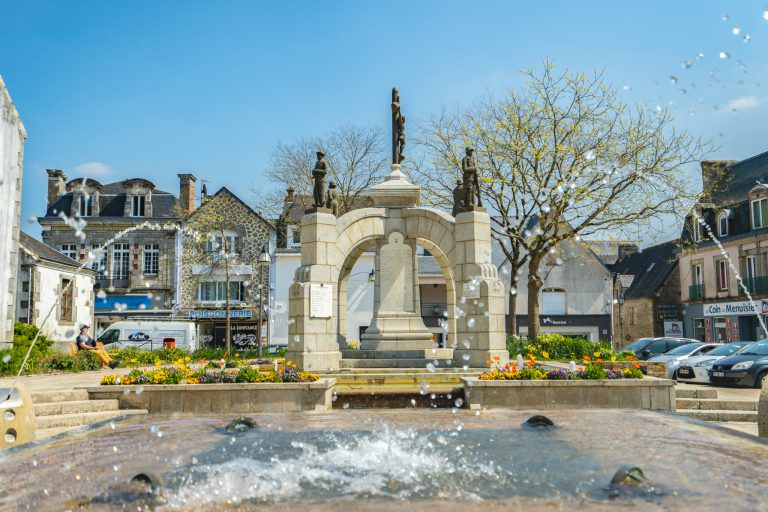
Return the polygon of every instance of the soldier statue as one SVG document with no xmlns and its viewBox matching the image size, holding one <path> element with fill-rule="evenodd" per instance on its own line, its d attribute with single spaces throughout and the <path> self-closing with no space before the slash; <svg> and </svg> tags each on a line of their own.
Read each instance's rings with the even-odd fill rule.
<svg viewBox="0 0 768 512">
<path fill-rule="evenodd" d="M 467 147 L 465 151 L 466 153 L 461 162 L 463 178 L 463 184 L 465 192 L 465 207 L 469 208 L 473 206 L 482 206 L 480 196 L 480 191 L 478 179 L 478 172 L 473 148 Z"/>
<path fill-rule="evenodd" d="M 326 207 L 332 210 L 333 215 L 338 216 L 339 214 L 339 205 L 337 187 L 335 182 L 330 182 L 327 194 Z"/>
<path fill-rule="evenodd" d="M 457 186 L 453 190 L 453 203 L 452 216 L 456 217 L 456 215 L 464 210 L 464 204 L 465 194 L 461 179 L 457 179 Z"/>
<path fill-rule="evenodd" d="M 325 207 L 326 201 L 326 176 L 328 169 L 328 165 L 325 159 L 325 154 L 321 151 L 316 151 L 317 161 L 313 170 L 312 174 L 314 181 L 313 198 L 314 202 L 313 206 L 316 208 L 321 208 Z"/>
<path fill-rule="evenodd" d="M 405 127 L 405 116 L 401 115 L 399 94 L 397 88 L 392 88 L 392 102 L 391 106 L 392 112 L 392 164 L 399 164 L 405 159 L 404 154 L 406 140 Z"/>
</svg>

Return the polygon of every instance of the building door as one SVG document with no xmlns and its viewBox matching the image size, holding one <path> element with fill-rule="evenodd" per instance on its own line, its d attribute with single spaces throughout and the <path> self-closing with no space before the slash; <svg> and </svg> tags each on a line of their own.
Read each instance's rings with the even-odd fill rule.
<svg viewBox="0 0 768 512">
<path fill-rule="evenodd" d="M 714 343 L 725 343 L 727 339 L 727 325 L 725 317 L 716 317 L 714 320 L 714 328 L 715 338 Z"/>
<path fill-rule="evenodd" d="M 757 335 L 758 329 L 758 322 L 756 316 L 743 316 L 739 317 L 738 326 L 738 340 L 733 341 L 754 341 L 758 339 Z"/>
<path fill-rule="evenodd" d="M 693 325 L 694 327 L 693 338 L 697 340 L 704 341 L 706 336 L 706 326 L 704 318 L 695 318 Z"/>
</svg>

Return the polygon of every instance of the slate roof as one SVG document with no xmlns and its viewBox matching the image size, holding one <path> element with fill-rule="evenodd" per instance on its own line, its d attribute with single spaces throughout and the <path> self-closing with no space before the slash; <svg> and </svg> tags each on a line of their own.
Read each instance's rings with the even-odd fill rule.
<svg viewBox="0 0 768 512">
<path fill-rule="evenodd" d="M 768 183 L 768 151 L 731 164 L 727 167 L 729 176 L 725 181 L 726 186 L 712 191 L 712 199 L 715 204 L 723 205 L 743 200 L 746 197 L 747 193 L 758 181 L 762 183 Z"/>
<path fill-rule="evenodd" d="M 99 217 L 123 217 L 127 194 L 124 186 L 124 182 L 136 180 L 133 178 L 103 185 L 99 190 Z M 152 218 L 175 218 L 174 209 L 179 203 L 177 197 L 168 192 L 152 189 Z M 67 192 L 58 198 L 47 210 L 45 217 L 55 217 L 62 211 L 67 214 L 71 211 L 73 192 Z"/>
<path fill-rule="evenodd" d="M 217 192 L 207 197 L 214 198 L 220 195 L 226 194 L 233 198 L 246 208 L 251 213 L 267 224 L 267 226 L 273 231 L 277 229 L 273 223 L 265 218 L 258 212 L 257 212 L 226 187 L 221 187 Z M 194 217 L 198 211 L 205 208 L 208 204 L 208 202 L 204 202 L 190 215 L 190 219 Z"/>
<path fill-rule="evenodd" d="M 646 248 L 641 251 L 626 256 L 614 264 L 611 268 L 616 274 L 635 275 L 631 285 L 624 293 L 625 298 L 630 299 L 649 297 L 655 295 L 666 281 L 669 276 L 675 269 L 677 264 L 676 253 L 678 249 L 678 240 L 673 240 Z"/>
<path fill-rule="evenodd" d="M 76 268 L 80 266 L 79 262 L 65 255 L 53 248 L 35 239 L 21 230 L 20 235 L 20 244 L 22 248 L 42 260 L 51 262 Z"/>
</svg>

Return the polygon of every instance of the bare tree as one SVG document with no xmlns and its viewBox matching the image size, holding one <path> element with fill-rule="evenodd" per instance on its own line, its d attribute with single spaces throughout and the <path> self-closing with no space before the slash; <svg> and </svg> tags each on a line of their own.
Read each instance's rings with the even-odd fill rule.
<svg viewBox="0 0 768 512">
<path fill-rule="evenodd" d="M 277 217 L 282 211 L 283 200 L 285 189 L 292 188 L 295 192 L 297 201 L 304 202 L 304 208 L 312 206 L 312 190 L 313 184 L 312 173 L 316 160 L 316 151 L 324 151 L 329 165 L 328 181 L 336 181 L 339 201 L 339 209 L 341 214 L 360 206 L 361 198 L 369 188 L 379 182 L 388 170 L 387 152 L 384 135 L 380 129 L 343 125 L 324 138 L 301 139 L 290 145 L 278 144 L 273 152 L 270 165 L 266 172 L 267 179 L 274 185 L 280 186 L 276 191 L 263 191 L 254 187 L 253 191 L 257 208 L 272 217 Z"/>
<path fill-rule="evenodd" d="M 516 288 L 520 268 L 528 264 L 528 333 L 535 340 L 539 331 L 539 297 L 543 282 L 539 271 L 547 255 L 557 253 L 560 242 L 596 234 L 617 233 L 672 215 L 684 215 L 694 196 L 684 170 L 686 165 L 700 160 L 711 144 L 673 128 L 671 115 L 664 109 L 650 111 L 642 106 L 631 107 L 618 100 L 617 92 L 604 81 L 600 71 L 588 75 L 567 70 L 557 73 L 551 62 L 544 62 L 542 69 L 525 71 L 526 87 L 500 98 L 489 96 L 463 111 L 445 112 L 422 125 L 418 142 L 423 151 L 423 156 L 412 164 L 412 173 L 424 185 L 433 204 L 446 205 L 460 171 L 460 156 L 465 146 L 474 146 L 481 175 L 480 185 L 484 201 L 491 211 L 493 236 L 499 243 L 511 268 L 511 287 Z M 516 300 L 511 295 L 509 313 L 514 323 Z"/>
</svg>

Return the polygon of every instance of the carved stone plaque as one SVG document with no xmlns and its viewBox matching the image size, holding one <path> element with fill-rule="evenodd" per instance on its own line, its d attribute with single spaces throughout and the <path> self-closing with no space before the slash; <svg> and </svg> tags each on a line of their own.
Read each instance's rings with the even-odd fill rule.
<svg viewBox="0 0 768 512">
<path fill-rule="evenodd" d="M 383 246 L 380 251 L 380 262 L 379 285 L 381 289 L 381 299 L 380 310 L 387 312 L 413 312 L 413 253 L 411 247 L 404 242 L 403 234 L 397 233 L 392 233 L 389 238 L 388 243 Z"/>
<path fill-rule="evenodd" d="M 332 295 L 333 286 L 329 284 L 320 284 L 312 283 L 310 286 L 310 317 L 315 318 L 332 318 L 333 300 L 333 293 Z"/>
</svg>

